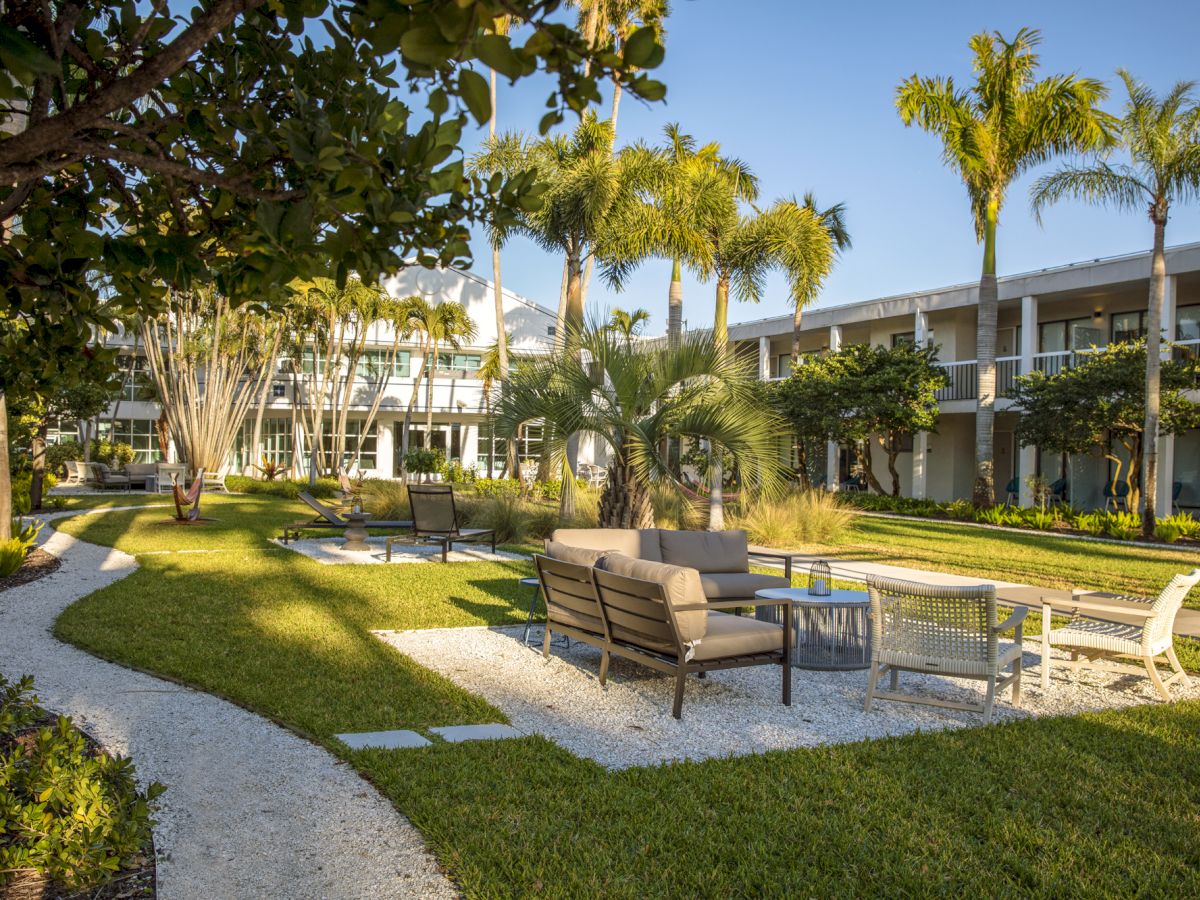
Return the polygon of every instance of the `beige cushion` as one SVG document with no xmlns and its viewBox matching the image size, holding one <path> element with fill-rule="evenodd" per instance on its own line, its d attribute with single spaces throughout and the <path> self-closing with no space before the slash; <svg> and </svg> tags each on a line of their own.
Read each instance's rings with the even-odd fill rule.
<svg viewBox="0 0 1200 900">
<path fill-rule="evenodd" d="M 663 529 L 658 532 L 663 562 L 675 565 L 692 567 L 702 573 L 715 572 L 747 572 L 749 567 L 747 537 L 744 531 L 707 532 L 701 531 L 674 531 Z"/>
<path fill-rule="evenodd" d="M 552 603 L 549 608 L 549 620 L 551 625 L 558 624 L 576 628 L 586 632 L 602 636 L 604 632 L 603 622 L 597 617 L 585 615 L 581 613 Z"/>
<path fill-rule="evenodd" d="M 782 576 L 753 573 L 722 572 L 720 573 L 701 573 L 700 578 L 702 590 L 708 600 L 745 599 L 752 599 L 758 590 L 786 588 L 791 586 L 789 580 Z"/>
<path fill-rule="evenodd" d="M 545 549 L 546 555 L 552 558 L 578 565 L 593 567 L 597 561 L 611 551 L 600 549 L 595 549 L 573 546 L 555 541 L 547 541 Z"/>
<path fill-rule="evenodd" d="M 154 475 L 157 470 L 157 465 L 150 463 L 144 464 L 130 463 L 125 468 L 125 473 L 132 477 L 142 478 Z"/>
<path fill-rule="evenodd" d="M 693 660 L 712 660 L 780 651 L 783 644 L 783 626 L 750 618 L 714 612 L 708 613 L 707 632 L 704 638 L 695 648 Z"/>
<path fill-rule="evenodd" d="M 674 610 L 681 643 L 688 644 L 699 641 L 705 636 L 708 613 L 706 609 L 678 610 L 681 606 L 703 605 L 705 601 L 698 574 L 695 569 L 633 558 L 620 553 L 609 553 L 599 564 L 602 569 L 620 575 L 665 585 L 667 600 Z"/>
<path fill-rule="evenodd" d="M 658 529 L 563 529 L 559 528 L 551 534 L 550 541 L 578 548 L 607 551 L 616 551 L 633 558 L 662 561 L 659 546 Z"/>
</svg>

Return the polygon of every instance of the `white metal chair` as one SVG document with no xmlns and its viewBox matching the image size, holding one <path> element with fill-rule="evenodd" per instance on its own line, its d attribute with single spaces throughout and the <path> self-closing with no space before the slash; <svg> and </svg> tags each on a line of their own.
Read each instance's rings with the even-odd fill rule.
<svg viewBox="0 0 1200 900">
<path fill-rule="evenodd" d="M 986 723 L 990 723 L 995 696 L 1011 685 L 1013 706 L 1020 706 L 1023 622 L 1028 610 L 1020 607 L 1006 620 L 999 623 L 994 585 L 964 586 L 935 586 L 873 576 L 867 579 L 870 601 L 872 648 L 865 711 L 870 712 L 874 698 L 982 712 Z M 987 681 L 986 697 L 981 705 L 898 692 L 898 674 L 905 671 Z M 877 687 L 879 676 L 890 673 L 890 690 L 881 692 Z M 999 634 L 1015 627 L 1015 643 L 1000 642 Z M 1003 669 L 1011 664 L 1011 673 L 1002 677 Z"/>
<path fill-rule="evenodd" d="M 209 472 L 207 471 L 203 472 L 203 490 L 230 493 L 225 482 L 229 467 L 226 465 L 215 471 Z"/>
<path fill-rule="evenodd" d="M 1187 574 L 1176 574 L 1155 600 L 1136 598 L 1120 598 L 1128 602 L 1118 611 L 1121 617 L 1143 619 L 1140 623 L 1114 622 L 1086 615 L 1081 608 L 1076 607 L 1068 624 L 1060 628 L 1043 627 L 1042 686 L 1048 688 L 1051 663 L 1050 648 L 1054 646 L 1070 650 L 1072 671 L 1077 671 L 1082 666 L 1107 671 L 1147 675 L 1164 701 L 1172 699 L 1167 686 L 1177 680 L 1190 687 L 1190 679 L 1179 662 L 1173 647 L 1173 629 L 1176 615 L 1188 593 L 1200 580 L 1200 567 Z M 1162 679 L 1155 660 L 1163 656 L 1173 671 L 1170 677 Z M 1043 623 L 1049 623 L 1052 607 L 1043 606 Z M 1116 662 L 1121 658 L 1139 659 L 1140 665 Z"/>
<path fill-rule="evenodd" d="M 160 463 L 156 466 L 155 483 L 156 493 L 172 493 L 174 485 L 178 481 L 182 487 L 186 481 L 187 469 L 186 464 Z"/>
</svg>

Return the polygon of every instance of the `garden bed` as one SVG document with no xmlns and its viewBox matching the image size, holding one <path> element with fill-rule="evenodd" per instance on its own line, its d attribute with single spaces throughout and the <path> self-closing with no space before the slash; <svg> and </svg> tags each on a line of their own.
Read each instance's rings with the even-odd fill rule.
<svg viewBox="0 0 1200 900">
<path fill-rule="evenodd" d="M 25 584 L 32 582 L 51 574 L 59 569 L 61 562 L 57 557 L 41 549 L 34 549 L 29 554 L 19 569 L 11 574 L 0 579 L 0 592 Z"/>
</svg>

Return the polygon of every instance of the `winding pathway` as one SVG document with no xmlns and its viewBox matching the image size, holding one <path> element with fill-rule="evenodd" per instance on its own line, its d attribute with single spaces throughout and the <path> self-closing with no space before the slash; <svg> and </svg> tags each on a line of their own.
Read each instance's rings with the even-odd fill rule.
<svg viewBox="0 0 1200 900">
<path fill-rule="evenodd" d="M 159 898 L 189 898 L 287 897 L 292 898 L 453 897 L 457 894 L 416 831 L 375 789 L 327 751 L 266 720 L 226 701 L 103 661 L 55 639 L 51 632 L 56 617 L 72 602 L 136 571 L 136 559 L 120 551 L 81 541 L 46 527 L 43 548 L 62 559 L 62 567 L 49 577 L 0 593 L 0 670 L 8 678 L 34 674 L 36 692 L 45 708 L 70 715 L 109 750 L 132 757 L 142 784 L 156 780 L 169 786 L 160 803 L 155 834 Z"/>
</svg>

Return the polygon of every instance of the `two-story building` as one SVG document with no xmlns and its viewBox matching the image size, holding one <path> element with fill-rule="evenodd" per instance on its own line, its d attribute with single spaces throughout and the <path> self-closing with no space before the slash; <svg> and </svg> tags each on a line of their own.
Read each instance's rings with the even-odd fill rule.
<svg viewBox="0 0 1200 900">
<path fill-rule="evenodd" d="M 1014 437 L 1015 414 L 1006 395 L 1018 374 L 1039 370 L 1050 374 L 1072 364 L 1079 351 L 1145 335 L 1150 327 L 1158 327 L 1179 353 L 1200 354 L 1200 243 L 1168 249 L 1166 294 L 1161 322 L 1147 322 L 1150 262 L 1148 252 L 1095 260 L 999 278 L 995 439 L 995 479 L 1000 502 L 1005 499 L 1005 487 L 1016 478 L 1022 503 L 1032 502 L 1026 476 L 1040 475 L 1050 482 L 1066 478 L 1071 504 L 1084 508 L 1103 506 L 1103 487 L 1111 480 L 1110 461 L 1101 455 L 1065 457 L 1018 446 Z M 976 283 L 811 310 L 802 319 L 802 352 L 815 352 L 856 343 L 892 345 L 905 341 L 936 344 L 951 383 L 939 394 L 940 418 L 937 434 L 915 434 L 902 457 L 902 491 L 906 496 L 944 500 L 970 497 L 974 478 L 976 389 L 977 377 L 975 354 L 978 284 Z M 1175 504 L 1184 508 L 1200 508 L 1200 431 L 1160 440 L 1158 506 L 1161 516 Z M 787 315 L 730 326 L 730 337 L 743 353 L 757 354 L 762 379 L 785 378 L 791 369 L 792 317 Z M 853 457 L 848 448 L 829 446 L 824 480 L 833 487 L 848 479 Z"/>
</svg>

